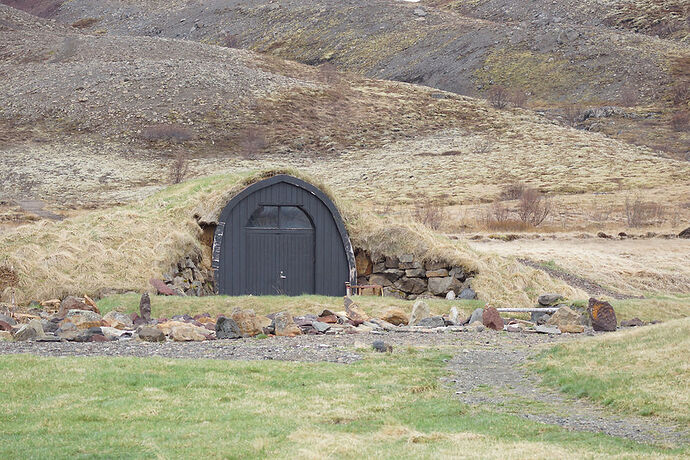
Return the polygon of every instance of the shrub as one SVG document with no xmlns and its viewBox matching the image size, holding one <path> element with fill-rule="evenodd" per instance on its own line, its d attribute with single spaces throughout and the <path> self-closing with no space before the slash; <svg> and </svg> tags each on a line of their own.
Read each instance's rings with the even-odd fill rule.
<svg viewBox="0 0 690 460">
<path fill-rule="evenodd" d="M 485 154 L 490 152 L 493 147 L 493 141 L 488 138 L 475 138 L 470 144 L 470 149 L 471 153 L 476 154 Z"/>
<path fill-rule="evenodd" d="M 551 203 L 549 199 L 536 189 L 528 188 L 522 192 L 518 205 L 518 216 L 523 223 L 530 224 L 536 227 L 543 223 L 546 218 L 551 214 Z"/>
<path fill-rule="evenodd" d="M 177 184 L 182 182 L 188 173 L 189 167 L 187 154 L 183 152 L 178 152 L 175 156 L 173 161 L 170 167 L 170 180 L 172 184 Z"/>
<path fill-rule="evenodd" d="M 515 182 L 503 186 L 498 199 L 505 200 L 512 200 L 520 198 L 526 189 L 527 188 L 525 184 L 521 182 Z"/>
<path fill-rule="evenodd" d="M 513 106 L 521 108 L 525 108 L 527 104 L 528 97 L 526 92 L 521 90 L 515 90 L 511 92 L 510 101 Z"/>
<path fill-rule="evenodd" d="M 185 126 L 184 125 L 174 124 L 162 123 L 147 127 L 142 130 L 141 137 L 146 140 L 151 141 L 168 141 L 177 143 L 187 141 L 193 139 L 193 131 Z"/>
<path fill-rule="evenodd" d="M 509 93 L 506 88 L 501 85 L 495 85 L 490 88 L 488 93 L 488 97 L 489 101 L 494 108 L 499 109 L 503 109 L 508 106 L 509 98 Z"/>
<path fill-rule="evenodd" d="M 439 230 L 446 218 L 446 214 L 444 209 L 440 204 L 424 200 L 416 205 L 413 214 L 415 220 L 434 230 Z"/>
</svg>

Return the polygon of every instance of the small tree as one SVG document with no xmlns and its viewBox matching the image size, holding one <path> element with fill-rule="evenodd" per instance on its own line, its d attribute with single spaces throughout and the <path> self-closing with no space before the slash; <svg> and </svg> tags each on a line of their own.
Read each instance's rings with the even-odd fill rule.
<svg viewBox="0 0 690 460">
<path fill-rule="evenodd" d="M 505 87 L 501 85 L 495 85 L 490 88 L 488 93 L 489 101 L 494 108 L 498 109 L 502 109 L 506 108 L 509 102 L 509 93 Z"/>
</svg>

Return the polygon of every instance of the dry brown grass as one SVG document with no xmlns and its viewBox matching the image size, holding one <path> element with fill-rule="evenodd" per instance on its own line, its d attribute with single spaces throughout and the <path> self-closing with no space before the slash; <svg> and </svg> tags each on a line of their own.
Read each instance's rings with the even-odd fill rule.
<svg viewBox="0 0 690 460">
<path fill-rule="evenodd" d="M 0 250 L 16 268 L 19 276 L 17 295 L 19 302 L 78 294 L 98 295 L 107 291 L 147 290 L 149 277 L 159 276 L 186 254 L 201 252 L 200 229 L 195 216 L 202 222 L 213 222 L 229 199 L 251 183 L 277 173 L 289 173 L 315 183 L 335 200 L 345 219 L 353 244 L 370 252 L 396 255 L 409 253 L 421 260 L 442 260 L 465 267 L 477 273 L 475 286 L 481 300 L 489 300 L 498 305 L 523 305 L 533 303 L 536 296 L 545 291 L 556 291 L 571 297 L 585 297 L 582 293 L 535 270 L 523 266 L 513 260 L 479 253 L 462 242 L 454 241 L 435 233 L 423 224 L 379 217 L 366 209 L 356 208 L 317 180 L 293 170 L 281 169 L 254 174 L 241 174 L 217 176 L 186 182 L 166 189 L 141 202 L 127 206 L 85 213 L 61 222 L 30 224 L 10 231 L 0 236 Z"/>
</svg>

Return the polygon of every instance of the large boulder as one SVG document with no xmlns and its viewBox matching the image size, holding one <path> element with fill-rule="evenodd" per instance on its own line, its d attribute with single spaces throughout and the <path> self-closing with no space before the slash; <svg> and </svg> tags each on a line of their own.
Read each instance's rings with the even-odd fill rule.
<svg viewBox="0 0 690 460">
<path fill-rule="evenodd" d="M 263 333 L 263 325 L 259 318 L 255 314 L 254 310 L 249 309 L 245 310 L 238 307 L 233 310 L 231 314 L 232 321 L 233 319 L 244 337 L 251 337 Z"/>
<path fill-rule="evenodd" d="M 187 323 L 182 323 L 182 325 L 178 325 L 172 328 L 170 336 L 174 341 L 179 342 L 198 341 L 202 341 L 206 340 L 208 331 L 207 329 L 200 327 Z"/>
<path fill-rule="evenodd" d="M 428 279 L 428 289 L 432 294 L 437 295 L 444 295 L 451 289 L 451 284 L 455 278 L 448 276 L 445 277 L 433 277 Z"/>
<path fill-rule="evenodd" d="M 107 325 L 109 327 L 119 329 L 128 329 L 134 326 L 132 321 L 129 315 L 114 310 L 109 312 L 103 316 L 103 320 Z"/>
<path fill-rule="evenodd" d="M 538 297 L 538 302 L 540 306 L 549 307 L 555 305 L 564 300 L 563 296 L 559 294 L 543 294 Z"/>
<path fill-rule="evenodd" d="M 588 313 L 592 326 L 595 331 L 615 331 L 617 327 L 617 321 L 615 311 L 610 303 L 593 298 L 589 298 Z"/>
<path fill-rule="evenodd" d="M 421 319 L 415 324 L 416 326 L 432 328 L 445 327 L 445 322 L 442 316 L 433 316 Z"/>
<path fill-rule="evenodd" d="M 467 324 L 472 324 L 476 322 L 482 323 L 483 321 L 483 317 L 484 309 L 482 308 L 478 308 L 473 311 L 473 312 L 470 317 L 467 321 Z"/>
<path fill-rule="evenodd" d="M 286 336 L 291 337 L 301 335 L 301 330 L 294 321 L 292 316 L 289 312 L 285 311 L 280 312 L 275 314 L 274 321 L 275 336 Z"/>
<path fill-rule="evenodd" d="M 24 341 L 28 340 L 37 339 L 45 336 L 42 326 L 40 321 L 36 319 L 32 319 L 29 323 L 21 326 L 14 334 L 14 341 Z"/>
<path fill-rule="evenodd" d="M 417 300 L 414 304 L 412 310 L 408 324 L 411 326 L 415 326 L 421 320 L 430 317 L 430 309 L 427 303 L 421 300 Z"/>
<path fill-rule="evenodd" d="M 470 287 L 466 287 L 461 291 L 457 298 L 461 300 L 473 300 L 477 299 L 477 295 L 475 291 L 471 288 Z"/>
<path fill-rule="evenodd" d="M 504 322 L 499 313 L 495 307 L 488 307 L 483 311 L 482 316 L 482 324 L 486 327 L 495 330 L 503 330 Z"/>
<path fill-rule="evenodd" d="M 558 327 L 562 332 L 579 333 L 584 331 L 584 327 L 582 324 L 581 314 L 566 306 L 565 306 L 558 309 L 545 324 Z"/>
<path fill-rule="evenodd" d="M 77 329 L 84 330 L 94 327 L 100 327 L 102 319 L 101 315 L 92 311 L 88 310 L 69 310 L 66 315 L 65 320 L 70 322 L 74 324 Z"/>
<path fill-rule="evenodd" d="M 409 317 L 405 311 L 400 308 L 396 307 L 390 307 L 382 314 L 381 319 L 387 322 L 397 326 L 402 325 L 407 325 L 409 322 Z"/>
<path fill-rule="evenodd" d="M 151 320 L 151 303 L 150 298 L 148 293 L 144 293 L 141 297 L 140 302 L 140 317 L 148 324 Z"/>
<path fill-rule="evenodd" d="M 145 327 L 140 328 L 138 335 L 139 339 L 150 342 L 166 342 L 166 337 L 162 330 L 152 327 Z"/>
<path fill-rule="evenodd" d="M 690 227 L 689 227 L 684 230 L 680 232 L 678 236 L 679 238 L 690 239 Z"/>
</svg>

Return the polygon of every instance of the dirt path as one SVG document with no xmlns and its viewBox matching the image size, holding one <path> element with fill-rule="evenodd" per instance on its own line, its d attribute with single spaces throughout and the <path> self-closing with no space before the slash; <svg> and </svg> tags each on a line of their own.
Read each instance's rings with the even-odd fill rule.
<svg viewBox="0 0 690 460">
<path fill-rule="evenodd" d="M 677 430 L 684 428 L 661 423 L 657 419 L 612 414 L 603 408 L 589 402 L 568 397 L 564 394 L 541 385 L 539 377 L 524 369 L 526 360 L 536 352 L 528 347 L 475 347 L 464 348 L 448 365 L 455 376 L 448 381 L 454 386 L 457 396 L 464 402 L 471 405 L 481 405 L 487 409 L 511 414 L 544 423 L 557 425 L 571 430 L 596 432 L 640 442 L 669 446 L 675 446 L 690 443 L 690 433 Z"/>
<path fill-rule="evenodd" d="M 46 203 L 40 200 L 17 200 L 16 203 L 24 212 L 31 213 L 43 218 L 54 220 L 62 220 L 64 216 L 61 216 L 50 211 L 44 209 Z"/>
</svg>

